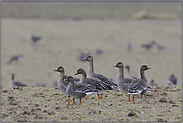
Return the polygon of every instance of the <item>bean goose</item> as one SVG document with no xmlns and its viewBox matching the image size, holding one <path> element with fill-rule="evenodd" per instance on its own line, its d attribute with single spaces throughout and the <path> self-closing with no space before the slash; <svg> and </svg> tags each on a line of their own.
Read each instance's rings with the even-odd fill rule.
<svg viewBox="0 0 183 123">
<path fill-rule="evenodd" d="M 116 67 L 119 68 L 119 72 L 117 78 L 117 84 L 121 91 L 125 92 L 126 94 L 128 91 L 128 89 L 131 83 L 131 82 L 135 80 L 134 78 L 125 78 L 124 75 L 124 66 L 122 62 L 118 62 L 115 66 L 112 67 Z M 128 101 L 130 101 L 130 94 L 128 94 L 129 98 L 128 97 Z"/>
<path fill-rule="evenodd" d="M 10 86 L 12 87 L 19 86 L 23 87 L 24 86 L 28 86 L 20 82 L 16 81 L 14 81 L 14 73 L 12 73 L 12 78 L 10 82 Z"/>
<path fill-rule="evenodd" d="M 131 77 L 130 72 L 130 67 L 128 65 L 126 66 L 125 67 L 127 71 L 125 77 L 137 79 L 136 77 Z"/>
<path fill-rule="evenodd" d="M 69 84 L 69 82 L 68 81 L 64 81 L 65 77 L 65 71 L 63 67 L 61 66 L 59 67 L 55 70 L 53 71 L 56 71 L 60 73 L 59 80 L 58 78 L 57 85 L 59 90 L 60 90 L 62 94 L 67 95 L 67 94 L 66 90 Z M 74 104 L 74 97 L 73 100 L 72 104 Z"/>
<path fill-rule="evenodd" d="M 22 55 L 14 55 L 16 56 L 12 56 L 8 63 L 9 64 L 13 62 L 14 60 L 17 64 L 19 59 L 20 60 L 23 56 L 24 55 Z"/>
<path fill-rule="evenodd" d="M 178 80 L 174 75 L 173 73 L 169 78 L 168 80 L 168 84 L 171 85 L 178 85 L 179 81 L 178 83 Z"/>
<path fill-rule="evenodd" d="M 74 83 L 74 78 L 72 76 L 68 76 L 66 79 L 66 81 L 69 81 L 69 84 L 66 90 L 68 97 L 68 106 L 69 104 L 70 96 L 73 96 L 71 97 L 78 99 L 79 97 L 80 101 L 80 106 L 81 104 L 81 99 L 86 98 L 87 98 L 93 94 L 96 93 L 100 93 L 100 91 L 96 89 L 95 89 L 91 86 L 87 84 L 83 83 Z"/>
<path fill-rule="evenodd" d="M 142 97 L 148 90 L 149 92 L 148 88 L 147 79 L 144 72 L 145 71 L 149 69 L 152 69 L 146 66 L 147 65 L 142 65 L 140 69 L 140 74 L 141 78 L 139 79 L 134 80 L 131 84 L 128 90 L 129 93 L 127 94 L 132 94 L 132 101 L 135 103 L 134 100 L 134 96 L 133 95 L 136 94 L 141 94 L 141 99 L 140 104 L 142 101 Z"/>
<path fill-rule="evenodd" d="M 81 76 L 80 81 L 82 83 L 88 84 L 92 86 L 96 89 L 101 90 L 99 91 L 106 90 L 112 91 L 114 89 L 105 83 L 97 79 L 87 77 L 87 75 L 85 71 L 83 71 L 85 70 L 81 68 L 79 69 L 78 69 L 75 75 L 82 74 L 82 78 Z M 98 93 L 97 96 L 98 94 L 98 99 L 101 99 L 102 98 L 102 94 L 101 92 L 101 97 Z"/>
<path fill-rule="evenodd" d="M 89 55 L 90 56 L 88 56 L 82 59 L 85 60 L 89 62 L 88 73 L 88 77 L 91 77 L 96 78 L 104 82 L 113 88 L 115 88 L 119 90 L 117 87 L 117 84 L 116 84 L 108 79 L 108 78 L 101 74 L 94 73 L 93 61 L 93 57 Z"/>
</svg>

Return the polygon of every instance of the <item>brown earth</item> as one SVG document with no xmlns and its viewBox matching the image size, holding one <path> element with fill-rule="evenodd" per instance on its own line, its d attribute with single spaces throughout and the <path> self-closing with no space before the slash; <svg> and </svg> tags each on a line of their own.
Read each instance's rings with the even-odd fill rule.
<svg viewBox="0 0 183 123">
<path fill-rule="evenodd" d="M 75 104 L 65 105 L 63 104 L 67 103 L 67 96 L 61 94 L 57 88 L 53 87 L 43 88 L 45 87 L 36 87 L 14 88 L 7 88 L 3 86 L 1 90 L 1 121 L 4 122 L 67 122 L 65 121 L 74 122 L 109 122 L 107 121 L 114 122 L 182 122 L 182 99 L 181 90 L 175 87 L 174 88 L 166 87 L 153 87 L 152 92 L 147 94 L 143 97 L 143 101 L 144 102 L 140 103 L 140 96 L 135 97 L 135 103 L 131 102 L 127 102 L 127 94 L 122 93 L 118 91 L 108 92 L 107 91 L 103 93 L 103 98 L 100 100 L 97 99 L 97 95 L 93 95 L 86 100 L 83 100 L 81 107 L 79 104 L 79 100 L 75 100 Z"/>
</svg>

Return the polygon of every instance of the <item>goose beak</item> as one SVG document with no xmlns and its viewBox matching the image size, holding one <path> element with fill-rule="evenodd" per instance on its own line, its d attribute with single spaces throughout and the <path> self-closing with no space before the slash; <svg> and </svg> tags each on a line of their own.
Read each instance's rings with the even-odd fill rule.
<svg viewBox="0 0 183 123">
<path fill-rule="evenodd" d="M 112 67 L 117 67 L 115 65 Z"/>
<path fill-rule="evenodd" d="M 63 80 L 66 81 L 66 79 Z"/>
<path fill-rule="evenodd" d="M 58 70 L 54 70 L 52 71 L 56 71 Z"/>
<path fill-rule="evenodd" d="M 87 60 L 87 58 L 83 58 L 83 60 Z"/>
<path fill-rule="evenodd" d="M 78 73 L 75 73 L 75 75 L 78 75 Z"/>
<path fill-rule="evenodd" d="M 150 67 L 147 69 L 152 69 Z"/>
</svg>

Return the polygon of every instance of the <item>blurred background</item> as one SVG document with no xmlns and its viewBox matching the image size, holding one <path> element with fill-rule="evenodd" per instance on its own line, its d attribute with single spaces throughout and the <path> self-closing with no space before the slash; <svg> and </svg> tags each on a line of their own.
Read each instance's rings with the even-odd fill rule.
<svg viewBox="0 0 183 123">
<path fill-rule="evenodd" d="M 8 87 L 11 79 L 11 74 L 15 73 L 15 81 L 19 81 L 30 86 L 34 83 L 42 83 L 51 86 L 58 80 L 59 73 L 52 71 L 59 66 L 64 66 L 66 75 L 71 75 L 77 78 L 81 76 L 75 76 L 77 69 L 82 68 L 87 72 L 89 63 L 80 59 L 87 54 L 93 55 L 94 61 L 94 69 L 96 73 L 100 73 L 110 78 L 114 79 L 115 83 L 118 73 L 118 69 L 113 67 L 117 62 L 122 61 L 126 65 L 130 65 L 130 75 L 138 78 L 140 77 L 139 70 L 141 65 L 145 64 L 153 69 L 145 72 L 149 85 L 152 79 L 160 86 L 168 86 L 167 80 L 173 73 L 179 81 L 178 88 L 181 88 L 182 78 L 182 74 L 181 47 L 182 43 L 181 38 L 181 2 L 2 2 L 1 39 L 1 84 Z"/>
</svg>

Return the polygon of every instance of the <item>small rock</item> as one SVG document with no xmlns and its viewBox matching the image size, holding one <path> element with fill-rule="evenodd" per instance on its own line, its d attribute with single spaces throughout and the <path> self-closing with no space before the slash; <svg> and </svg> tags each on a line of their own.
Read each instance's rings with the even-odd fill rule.
<svg viewBox="0 0 183 123">
<path fill-rule="evenodd" d="M 43 93 L 39 93 L 39 95 L 43 95 Z"/>
<path fill-rule="evenodd" d="M 24 113 L 22 114 L 28 114 L 29 115 L 31 113 L 27 110 L 26 110 L 22 112 Z"/>
<path fill-rule="evenodd" d="M 17 105 L 18 103 L 14 101 L 10 102 L 9 101 L 9 105 Z"/>
<path fill-rule="evenodd" d="M 172 105 L 172 107 L 178 107 L 178 105 Z"/>
<path fill-rule="evenodd" d="M 45 110 L 44 109 L 43 113 L 47 113 L 49 111 Z"/>
<path fill-rule="evenodd" d="M 132 112 L 131 111 L 128 115 L 128 117 L 131 117 L 136 115 L 136 113 Z"/>
<path fill-rule="evenodd" d="M 5 114 L 1 114 L 1 118 L 7 117 L 9 115 Z"/>
<path fill-rule="evenodd" d="M 90 109 L 89 115 L 92 115 L 97 114 L 97 111 L 93 109 Z"/>
<path fill-rule="evenodd" d="M 17 119 L 17 122 L 27 122 L 27 120 L 25 119 Z"/>
<path fill-rule="evenodd" d="M 39 104 L 35 104 L 35 107 L 39 107 Z"/>
<path fill-rule="evenodd" d="M 166 94 L 168 93 L 165 92 L 161 93 L 161 95 L 168 95 Z"/>
<path fill-rule="evenodd" d="M 107 106 L 112 106 L 113 104 L 112 103 Z"/>
<path fill-rule="evenodd" d="M 14 96 L 8 96 L 8 99 L 14 99 Z"/>
<path fill-rule="evenodd" d="M 61 120 L 68 120 L 68 118 L 66 117 L 61 117 Z"/>
<path fill-rule="evenodd" d="M 166 98 L 164 97 L 160 99 L 159 102 L 166 103 Z"/>
<path fill-rule="evenodd" d="M 48 101 L 52 101 L 49 99 L 45 100 Z"/>
<path fill-rule="evenodd" d="M 35 108 L 35 110 L 40 110 L 41 111 L 43 109 L 39 108 Z"/>
<path fill-rule="evenodd" d="M 61 107 L 56 107 L 55 110 L 59 110 L 60 108 Z"/>
<path fill-rule="evenodd" d="M 156 121 L 159 122 L 166 122 L 168 121 L 162 118 L 156 118 Z"/>
<path fill-rule="evenodd" d="M 3 93 L 8 93 L 8 90 L 3 90 Z"/>
<path fill-rule="evenodd" d="M 48 112 L 48 115 L 55 115 L 55 113 L 53 112 Z"/>
<path fill-rule="evenodd" d="M 168 103 L 175 104 L 175 101 L 174 103 L 171 99 L 169 102 L 168 100 Z"/>
<path fill-rule="evenodd" d="M 43 119 L 43 117 L 39 115 L 37 115 L 33 118 L 38 119 Z"/>
</svg>

